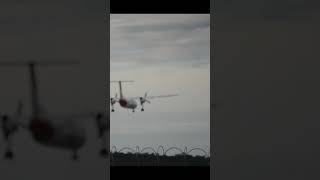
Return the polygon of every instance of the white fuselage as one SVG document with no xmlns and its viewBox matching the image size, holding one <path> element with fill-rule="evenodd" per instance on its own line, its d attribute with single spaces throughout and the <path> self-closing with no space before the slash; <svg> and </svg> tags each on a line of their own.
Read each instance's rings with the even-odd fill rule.
<svg viewBox="0 0 320 180">
<path fill-rule="evenodd" d="M 121 99 L 120 97 L 119 103 L 121 107 L 129 109 L 133 109 L 133 110 L 137 108 L 138 104 L 137 103 L 134 99 L 130 99 L 122 97 Z"/>
</svg>

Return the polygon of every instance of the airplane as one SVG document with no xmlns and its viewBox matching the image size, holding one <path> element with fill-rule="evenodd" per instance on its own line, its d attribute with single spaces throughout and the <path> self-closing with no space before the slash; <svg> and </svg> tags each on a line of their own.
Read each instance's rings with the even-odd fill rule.
<svg viewBox="0 0 320 180">
<path fill-rule="evenodd" d="M 90 112 L 85 114 L 69 114 L 68 116 L 58 117 L 48 113 L 44 107 L 40 105 L 38 93 L 38 84 L 36 71 L 36 67 L 40 66 L 44 67 L 72 65 L 76 62 L 50 62 L 28 61 L 26 62 L 0 62 L 0 66 L 11 67 L 28 67 L 29 72 L 31 97 L 32 114 L 26 117 L 22 116 L 23 104 L 20 100 L 18 104 L 16 113 L 11 115 L 5 114 L 1 114 L 1 127 L 4 138 L 7 145 L 4 157 L 6 159 L 14 159 L 14 154 L 12 148 L 12 136 L 21 128 L 30 132 L 34 140 L 41 145 L 63 149 L 72 152 L 72 160 L 78 160 L 79 158 L 78 151 L 83 147 L 87 140 L 86 136 L 85 127 L 77 121 L 80 117 L 94 119 L 98 130 L 98 138 L 100 138 L 102 142 L 102 147 L 99 154 L 104 157 L 109 153 L 106 146 L 107 137 L 107 133 L 110 129 L 110 117 L 101 112 L 94 113 Z M 52 121 L 58 118 L 63 121 Z"/>
<path fill-rule="evenodd" d="M 110 83 L 118 83 L 119 85 L 119 92 L 120 96 L 118 99 L 118 94 L 116 94 L 114 98 L 110 98 L 111 110 L 111 112 L 114 112 L 114 104 L 116 104 L 118 102 L 122 108 L 131 109 L 133 113 L 134 112 L 138 105 L 137 100 L 136 102 L 137 98 L 140 102 L 141 108 L 141 112 L 145 111 L 144 110 L 144 105 L 146 102 L 150 104 L 151 104 L 151 101 L 149 99 L 159 98 L 163 98 L 168 97 L 178 96 L 178 94 L 174 94 L 155 96 L 148 96 L 146 92 L 144 96 L 134 97 L 125 97 L 123 94 L 122 87 L 122 83 L 130 83 L 135 81 L 110 81 Z"/>
</svg>

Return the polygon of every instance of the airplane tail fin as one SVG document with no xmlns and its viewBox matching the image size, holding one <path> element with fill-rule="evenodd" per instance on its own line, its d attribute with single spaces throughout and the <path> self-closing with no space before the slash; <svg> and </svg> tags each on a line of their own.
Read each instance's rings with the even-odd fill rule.
<svg viewBox="0 0 320 180">
<path fill-rule="evenodd" d="M 123 94 L 122 87 L 122 83 L 131 83 L 135 81 L 129 80 L 120 80 L 118 81 L 110 81 L 110 83 L 119 83 L 119 89 L 120 99 L 124 97 Z"/>
</svg>

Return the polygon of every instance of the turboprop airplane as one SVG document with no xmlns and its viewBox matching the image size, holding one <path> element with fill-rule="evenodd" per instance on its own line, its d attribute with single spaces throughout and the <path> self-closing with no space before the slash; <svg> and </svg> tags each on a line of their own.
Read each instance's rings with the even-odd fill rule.
<svg viewBox="0 0 320 180">
<path fill-rule="evenodd" d="M 73 153 L 72 157 L 74 161 L 79 158 L 78 153 L 79 149 L 83 147 L 86 142 L 87 138 L 85 130 L 85 126 L 78 122 L 79 118 L 87 118 L 95 120 L 98 132 L 98 136 L 102 141 L 102 147 L 100 151 L 100 156 L 107 156 L 108 152 L 106 145 L 107 137 L 107 132 L 110 128 L 110 116 L 100 112 L 94 113 L 89 112 L 85 114 L 71 114 L 63 117 L 55 115 L 49 114 L 44 107 L 40 105 L 38 93 L 38 83 L 35 69 L 39 66 L 45 67 L 50 66 L 62 66 L 75 64 L 75 62 L 43 62 L 30 61 L 26 62 L 0 62 L 0 66 L 11 67 L 28 67 L 29 73 L 31 92 L 31 102 L 32 112 L 30 116 L 24 117 L 22 114 L 23 106 L 22 102 L 19 102 L 16 113 L 12 115 L 4 114 L 1 115 L 1 122 L 3 135 L 7 145 L 5 153 L 5 159 L 11 159 L 15 157 L 12 148 L 12 136 L 21 128 L 31 132 L 33 139 L 40 144 L 50 147 L 64 149 Z M 52 121 L 58 119 L 62 121 Z"/>
<path fill-rule="evenodd" d="M 110 83 L 118 83 L 119 85 L 119 92 L 120 96 L 119 99 L 117 93 L 114 98 L 110 98 L 111 107 L 111 111 L 114 112 L 114 104 L 116 104 L 118 102 L 122 108 L 131 109 L 133 113 L 134 112 L 138 105 L 137 100 L 136 102 L 137 98 L 140 102 L 141 107 L 141 111 L 144 111 L 144 103 L 148 103 L 151 104 L 151 102 L 149 99 L 159 98 L 163 98 L 168 97 L 179 96 L 176 94 L 167 95 L 153 96 L 148 96 L 146 92 L 144 96 L 134 97 L 126 97 L 123 95 L 122 84 L 122 83 L 126 83 L 135 82 L 133 81 L 110 81 Z"/>
</svg>

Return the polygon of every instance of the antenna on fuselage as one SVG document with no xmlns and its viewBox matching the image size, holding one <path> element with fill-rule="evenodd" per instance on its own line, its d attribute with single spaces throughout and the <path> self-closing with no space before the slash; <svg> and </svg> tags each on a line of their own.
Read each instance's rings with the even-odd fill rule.
<svg viewBox="0 0 320 180">
<path fill-rule="evenodd" d="M 119 83 L 119 90 L 120 98 L 121 100 L 124 96 L 123 95 L 122 87 L 122 83 L 130 83 L 135 81 L 129 80 L 125 80 L 123 81 L 110 81 L 110 83 Z"/>
<path fill-rule="evenodd" d="M 29 61 L 11 61 L 1 62 L 0 60 L 0 67 L 23 67 L 27 66 L 29 70 L 30 83 L 31 93 L 31 104 L 33 116 L 36 117 L 39 115 L 40 111 L 39 103 L 38 88 L 38 82 L 37 77 L 36 70 L 35 70 L 37 66 L 48 67 L 56 66 L 60 66 L 73 65 L 78 64 L 78 62 L 74 60 L 62 61 L 37 61 L 31 60 Z"/>
</svg>

